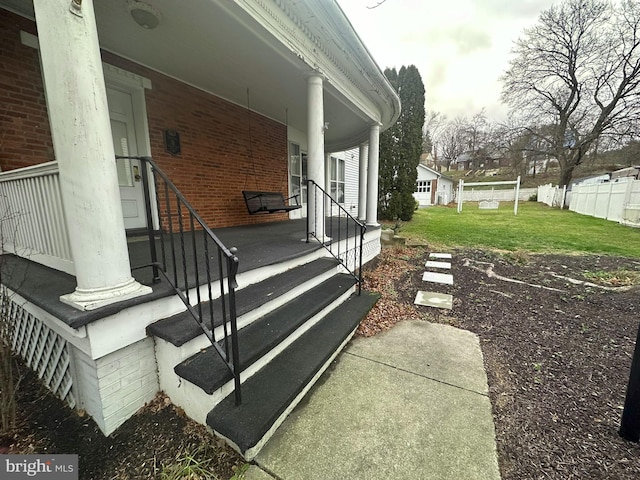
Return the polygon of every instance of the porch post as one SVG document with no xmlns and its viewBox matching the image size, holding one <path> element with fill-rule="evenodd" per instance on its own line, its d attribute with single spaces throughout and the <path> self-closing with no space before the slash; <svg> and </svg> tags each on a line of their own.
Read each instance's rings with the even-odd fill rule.
<svg viewBox="0 0 640 480">
<path fill-rule="evenodd" d="M 377 219 L 378 185 L 379 163 L 379 144 L 380 124 L 376 123 L 370 127 L 370 132 L 368 158 L 368 171 L 367 194 L 367 203 L 366 224 L 370 226 L 378 226 Z"/>
<path fill-rule="evenodd" d="M 362 221 L 366 221 L 367 201 L 367 178 L 368 144 L 364 143 L 359 146 L 359 188 L 358 211 L 358 219 Z"/>
<path fill-rule="evenodd" d="M 325 189 L 325 182 L 324 123 L 323 96 L 323 77 L 319 74 L 313 74 L 308 79 L 307 105 L 308 109 L 307 121 L 308 149 L 307 166 L 309 179 L 315 181 L 319 187 Z M 320 241 L 325 241 L 325 221 L 323 213 L 323 201 L 317 202 L 316 195 L 309 192 L 308 199 L 309 217 L 308 221 L 316 236 Z"/>
<path fill-rule="evenodd" d="M 151 288 L 141 285 L 132 278 L 122 213 L 105 87 L 92 0 L 33 0 L 39 38 L 41 59 L 49 118 L 55 154 L 59 167 L 59 174 L 65 214 L 77 284 L 75 291 L 61 297 L 61 301 L 81 310 L 89 310 L 151 292 Z"/>
</svg>

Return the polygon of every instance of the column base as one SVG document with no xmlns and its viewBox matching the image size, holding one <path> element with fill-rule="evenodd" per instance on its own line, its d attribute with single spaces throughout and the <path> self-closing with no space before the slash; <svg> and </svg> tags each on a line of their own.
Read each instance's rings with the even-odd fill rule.
<svg viewBox="0 0 640 480">
<path fill-rule="evenodd" d="M 381 226 L 382 225 L 376 222 L 372 222 L 374 223 L 366 223 L 366 226 L 369 227 L 376 228 Z"/>
<path fill-rule="evenodd" d="M 145 295 L 152 292 L 151 287 L 145 286 L 139 283 L 131 277 L 130 280 L 122 284 L 114 286 L 95 289 L 83 289 L 77 288 L 74 292 L 60 296 L 60 301 L 77 309 L 83 311 L 93 310 L 115 303 Z"/>
<path fill-rule="evenodd" d="M 313 242 L 322 244 L 326 244 L 331 243 L 332 239 L 332 237 L 324 236 L 322 238 L 318 238 L 310 234 L 309 238 L 309 242 Z M 306 239 L 302 239 L 302 241 L 306 241 Z"/>
</svg>

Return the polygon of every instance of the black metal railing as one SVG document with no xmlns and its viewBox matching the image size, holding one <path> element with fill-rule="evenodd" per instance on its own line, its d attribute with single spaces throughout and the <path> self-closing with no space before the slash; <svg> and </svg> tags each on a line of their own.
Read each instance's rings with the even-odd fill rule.
<svg viewBox="0 0 640 480">
<path fill-rule="evenodd" d="M 314 237 L 346 269 L 348 273 L 354 277 L 358 283 L 358 293 L 360 296 L 362 289 L 363 275 L 362 271 L 363 241 L 366 230 L 366 226 L 354 217 L 339 203 L 313 180 L 307 180 L 307 242 Z M 318 224 L 317 219 L 312 226 L 312 220 L 319 218 L 323 221 L 324 232 L 316 232 L 314 227 Z"/>
<path fill-rule="evenodd" d="M 235 248 L 228 249 L 211 230 L 167 176 L 150 157 L 142 156 L 130 157 L 116 156 L 118 160 L 140 160 L 139 170 L 144 190 L 147 225 L 146 229 L 151 260 L 149 264 L 132 268 L 151 267 L 153 274 L 153 282 L 159 282 L 161 274 L 184 303 L 188 311 L 221 357 L 233 376 L 236 403 L 241 404 L 240 370 L 235 292 L 237 287 L 236 278 L 239 264 Z M 155 196 L 159 229 L 154 229 L 152 200 Z M 220 325 L 223 331 L 223 339 L 216 339 L 215 330 Z M 152 183 L 149 178 L 148 171 L 152 173 Z M 158 245 L 162 254 L 158 258 Z"/>
</svg>

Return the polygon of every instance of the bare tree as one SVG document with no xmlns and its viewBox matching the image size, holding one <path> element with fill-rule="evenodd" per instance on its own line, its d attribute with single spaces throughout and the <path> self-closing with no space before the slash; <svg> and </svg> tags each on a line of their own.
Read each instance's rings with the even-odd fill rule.
<svg viewBox="0 0 640 480">
<path fill-rule="evenodd" d="M 440 148 L 442 161 L 446 163 L 448 169 L 453 161 L 466 151 L 465 131 L 467 126 L 467 120 L 463 117 L 456 117 L 454 120 L 447 122 L 441 132 L 438 143 Z"/>
<path fill-rule="evenodd" d="M 441 168 L 444 164 L 441 160 L 441 154 L 440 147 L 441 135 L 447 120 L 445 115 L 435 111 L 427 111 L 425 114 L 424 137 L 424 151 L 432 154 L 436 166 Z"/>
<path fill-rule="evenodd" d="M 536 138 L 535 144 L 541 151 L 557 158 L 560 166 L 560 185 L 570 184 L 575 169 L 603 136 L 632 136 L 640 118 L 640 4 L 635 0 L 624 0 L 614 5 L 605 0 L 567 0 L 542 12 L 536 25 L 529 29 L 515 42 L 514 55 L 504 76 L 502 98 L 517 114 L 527 119 L 529 125 L 549 125 L 547 129 L 529 128 L 529 133 Z"/>
</svg>

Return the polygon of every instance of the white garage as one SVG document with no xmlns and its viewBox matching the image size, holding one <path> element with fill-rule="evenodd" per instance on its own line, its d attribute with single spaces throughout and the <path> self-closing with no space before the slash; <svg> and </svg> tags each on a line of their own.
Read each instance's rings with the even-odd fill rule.
<svg viewBox="0 0 640 480">
<path fill-rule="evenodd" d="M 419 164 L 417 168 L 418 177 L 417 175 L 416 189 L 413 195 L 415 199 L 419 202 L 419 206 L 422 207 L 439 204 L 447 204 L 453 200 L 453 191 L 454 180 L 423 164 Z"/>
</svg>

